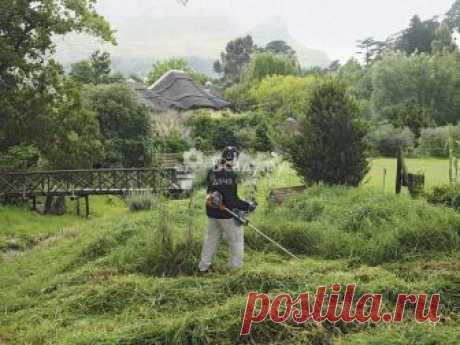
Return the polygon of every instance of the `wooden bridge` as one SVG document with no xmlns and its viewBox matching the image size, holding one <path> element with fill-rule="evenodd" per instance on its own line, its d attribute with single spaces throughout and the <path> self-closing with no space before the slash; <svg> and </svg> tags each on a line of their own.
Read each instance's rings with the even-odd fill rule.
<svg viewBox="0 0 460 345">
<path fill-rule="evenodd" d="M 177 170 L 173 168 L 159 168 L 157 169 L 109 169 L 87 170 L 75 170 L 31 172 L 0 173 L 0 197 L 5 201 L 12 198 L 32 199 L 34 207 L 36 207 L 36 198 L 40 196 L 50 197 L 61 196 L 68 196 L 77 198 L 84 197 L 87 205 L 86 209 L 88 215 L 88 196 L 93 195 L 121 195 L 136 191 L 169 192 L 175 193 L 181 190 L 177 183 Z"/>
</svg>

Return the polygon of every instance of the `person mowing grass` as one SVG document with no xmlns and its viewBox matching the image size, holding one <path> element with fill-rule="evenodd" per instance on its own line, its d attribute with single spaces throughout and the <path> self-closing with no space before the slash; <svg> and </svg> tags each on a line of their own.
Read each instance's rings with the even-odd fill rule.
<svg viewBox="0 0 460 345">
<path fill-rule="evenodd" d="M 221 199 L 218 203 L 231 210 L 247 212 L 253 212 L 256 208 L 256 204 L 242 200 L 238 197 L 237 190 L 237 180 L 233 167 L 240 155 L 236 147 L 226 147 L 223 152 L 221 160 L 208 172 L 207 179 L 207 192 L 208 196 L 206 206 L 206 211 L 208 218 L 208 229 L 207 234 L 204 240 L 199 267 L 200 272 L 204 273 L 208 272 L 222 237 L 228 242 L 230 251 L 229 266 L 233 269 L 239 268 L 243 265 L 244 251 L 244 241 L 243 224 L 221 207 L 215 207 L 212 202 L 216 195 Z"/>
</svg>

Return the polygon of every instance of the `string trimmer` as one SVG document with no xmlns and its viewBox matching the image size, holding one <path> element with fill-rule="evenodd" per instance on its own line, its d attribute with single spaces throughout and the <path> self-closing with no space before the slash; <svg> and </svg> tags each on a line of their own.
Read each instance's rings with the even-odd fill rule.
<svg viewBox="0 0 460 345">
<path fill-rule="evenodd" d="M 212 208 L 222 210 L 220 211 L 225 211 L 232 216 L 239 225 L 246 225 L 253 229 L 256 233 L 275 245 L 284 252 L 296 260 L 300 260 L 299 258 L 287 249 L 264 233 L 256 227 L 250 223 L 249 219 L 246 219 L 240 210 L 231 210 L 225 206 L 223 201 L 223 197 L 221 193 L 216 191 L 207 195 L 207 205 Z"/>
</svg>

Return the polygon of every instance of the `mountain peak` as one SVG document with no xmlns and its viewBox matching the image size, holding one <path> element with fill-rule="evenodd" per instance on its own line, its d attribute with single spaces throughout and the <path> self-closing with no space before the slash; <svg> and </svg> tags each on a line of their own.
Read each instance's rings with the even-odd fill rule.
<svg viewBox="0 0 460 345">
<path fill-rule="evenodd" d="M 294 42 L 294 41 L 289 31 L 288 26 L 285 21 L 282 17 L 277 15 L 268 18 L 252 29 L 249 34 L 252 36 L 255 43 L 261 46 L 263 46 L 270 42 L 274 40 L 282 40 L 289 44 Z"/>
<path fill-rule="evenodd" d="M 271 41 L 280 40 L 284 41 L 294 49 L 301 65 L 306 68 L 315 66 L 326 67 L 330 64 L 330 60 L 327 55 L 327 54 L 320 50 L 312 49 L 308 48 L 304 45 L 296 41 L 292 36 L 286 22 L 282 17 L 277 15 L 267 18 L 247 33 L 252 36 L 255 44 L 262 47 Z"/>
</svg>

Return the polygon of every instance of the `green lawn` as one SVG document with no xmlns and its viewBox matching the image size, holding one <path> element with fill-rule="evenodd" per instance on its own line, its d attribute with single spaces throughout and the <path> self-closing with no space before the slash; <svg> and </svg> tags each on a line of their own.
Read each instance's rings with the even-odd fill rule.
<svg viewBox="0 0 460 345">
<path fill-rule="evenodd" d="M 62 216 L 44 216 L 36 212 L 31 212 L 27 206 L 21 207 L 0 207 L 0 251 L 9 249 L 9 247 L 17 247 L 24 249 L 28 247 L 32 247 L 38 242 L 46 239 L 56 234 L 79 226 L 79 224 L 85 224 L 86 220 L 76 215 L 76 202 L 67 198 L 67 213 Z M 104 217 L 109 218 L 117 214 L 128 212 L 122 200 L 115 197 L 90 197 L 90 218 L 95 219 Z M 84 201 L 81 205 L 83 213 Z"/>
<path fill-rule="evenodd" d="M 425 174 L 426 184 L 426 191 L 435 186 L 449 183 L 449 164 L 448 160 L 434 159 L 406 159 L 407 166 L 410 172 Z M 391 159 L 380 158 L 371 160 L 371 169 L 368 176 L 365 181 L 364 186 L 368 186 L 383 189 L 384 173 L 384 169 L 386 169 L 385 188 L 385 192 L 391 193 L 395 193 L 396 166 L 397 162 L 396 159 Z"/>
<path fill-rule="evenodd" d="M 68 200 L 67 205 L 67 214 L 59 217 L 43 216 L 24 209 L 12 207 L 0 207 L 0 250 L 5 250 L 12 239 L 22 248 L 31 247 L 37 242 L 52 236 L 56 233 L 85 223 L 84 219 L 76 216 L 76 203 Z M 406 162 L 410 171 L 418 173 L 422 171 L 426 176 L 426 191 L 436 185 L 448 183 L 448 160 L 430 159 L 407 159 Z M 383 170 L 386 169 L 385 188 L 385 193 L 394 193 L 395 187 L 395 181 L 396 159 L 377 159 L 371 160 L 371 169 L 368 176 L 362 186 L 383 190 Z M 288 164 L 284 163 L 279 166 L 275 173 L 265 179 L 257 188 L 267 195 L 271 188 L 299 185 L 303 183 L 295 172 Z M 116 214 L 122 214 L 128 212 L 122 200 L 116 197 L 90 197 L 91 218 L 111 217 Z"/>
</svg>

